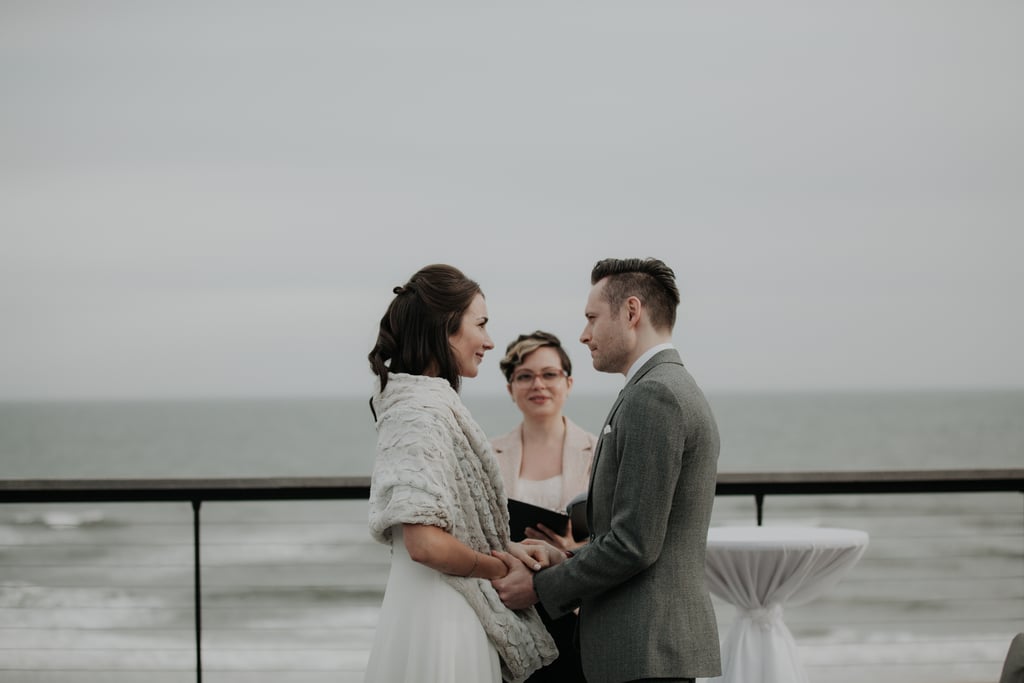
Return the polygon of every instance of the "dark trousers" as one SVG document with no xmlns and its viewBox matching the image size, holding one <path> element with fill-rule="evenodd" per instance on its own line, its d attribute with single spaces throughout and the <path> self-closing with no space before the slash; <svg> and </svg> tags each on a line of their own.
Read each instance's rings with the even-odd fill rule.
<svg viewBox="0 0 1024 683">
<path fill-rule="evenodd" d="M 581 659 L 574 635 L 576 628 L 577 617 L 573 612 L 557 619 L 551 619 L 539 603 L 535 606 L 549 633 L 555 642 L 559 652 L 558 658 L 549 665 L 539 670 L 529 677 L 526 683 L 586 683 L 582 670 Z"/>
</svg>

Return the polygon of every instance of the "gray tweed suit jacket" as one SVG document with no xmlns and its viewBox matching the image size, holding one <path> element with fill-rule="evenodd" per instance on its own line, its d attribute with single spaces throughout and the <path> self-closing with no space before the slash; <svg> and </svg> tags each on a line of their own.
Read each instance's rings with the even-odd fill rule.
<svg viewBox="0 0 1024 683">
<path fill-rule="evenodd" d="M 719 641 L 714 611 L 704 580 L 706 542 L 714 496 L 720 442 L 716 423 L 703 393 L 683 365 L 676 350 L 662 350 L 643 365 L 619 395 L 598 438 L 589 489 L 588 516 L 592 540 L 564 563 L 535 574 L 534 586 L 545 609 L 554 617 L 580 606 L 578 628 L 583 667 L 588 683 L 618 683 L 646 678 L 714 677 L 721 674 Z"/>
</svg>

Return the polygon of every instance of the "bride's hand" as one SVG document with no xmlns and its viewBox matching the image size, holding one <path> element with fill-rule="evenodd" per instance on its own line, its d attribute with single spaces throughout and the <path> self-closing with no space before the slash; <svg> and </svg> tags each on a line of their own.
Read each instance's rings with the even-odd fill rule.
<svg viewBox="0 0 1024 683">
<path fill-rule="evenodd" d="M 533 561 L 524 561 L 527 567 L 533 568 L 534 571 L 556 565 L 565 559 L 565 554 L 559 549 L 544 541 L 529 539 L 525 539 L 520 543 L 513 543 L 511 552 L 515 555 L 517 549 Z"/>
</svg>

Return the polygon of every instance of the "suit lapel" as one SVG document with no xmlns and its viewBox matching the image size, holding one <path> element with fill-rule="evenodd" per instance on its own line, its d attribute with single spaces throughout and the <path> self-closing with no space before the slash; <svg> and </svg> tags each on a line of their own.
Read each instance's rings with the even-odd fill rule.
<svg viewBox="0 0 1024 683">
<path fill-rule="evenodd" d="M 604 448 L 606 437 L 611 436 L 611 426 L 612 420 L 619 407 L 622 402 L 625 391 L 625 386 L 619 393 L 602 426 L 595 448 L 594 458 L 592 462 L 588 488 L 587 507 L 587 517 L 588 525 L 593 528 L 592 506 L 594 498 L 592 494 L 595 475 L 598 471 L 598 467 L 600 456 Z M 628 382 L 626 386 L 630 386 Z"/>
<path fill-rule="evenodd" d="M 610 430 L 612 421 L 622 402 L 626 389 L 635 384 L 652 369 L 659 364 L 668 362 L 683 365 L 676 349 L 666 349 L 659 352 L 649 359 L 634 375 L 619 393 L 602 427 L 595 449 L 588 488 L 587 509 L 587 515 L 588 523 L 592 525 L 592 505 L 593 499 L 592 493 L 595 474 L 598 470 L 599 459 L 604 448 L 605 436 L 611 436 Z"/>
<path fill-rule="evenodd" d="M 645 363 L 634 375 L 619 393 L 604 423 L 595 448 L 594 466 L 596 466 L 605 438 L 610 428 L 613 419 L 623 399 L 626 389 L 635 384 L 652 369 L 659 364 L 667 362 L 672 362 L 682 365 L 676 349 L 666 349 L 656 354 Z"/>
<path fill-rule="evenodd" d="M 580 492 L 578 487 L 581 479 L 588 474 L 586 469 L 592 462 L 596 443 L 592 444 L 588 435 L 574 423 L 565 416 L 566 435 L 563 446 L 562 459 L 562 501 L 567 502 Z"/>
</svg>

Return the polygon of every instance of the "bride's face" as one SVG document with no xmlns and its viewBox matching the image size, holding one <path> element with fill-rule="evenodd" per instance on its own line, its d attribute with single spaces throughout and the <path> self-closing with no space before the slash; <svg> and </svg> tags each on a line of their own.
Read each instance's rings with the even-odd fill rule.
<svg viewBox="0 0 1024 683">
<path fill-rule="evenodd" d="M 449 342 L 458 366 L 460 376 L 467 377 L 476 377 L 485 352 L 495 347 L 486 329 L 488 321 L 486 303 L 482 294 L 477 294 L 463 315 L 459 330 L 453 335 L 449 337 Z"/>
</svg>

